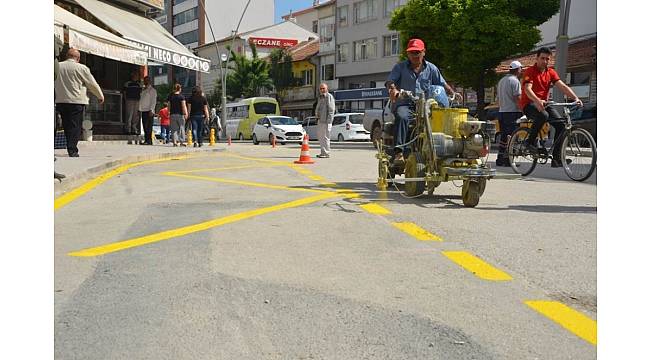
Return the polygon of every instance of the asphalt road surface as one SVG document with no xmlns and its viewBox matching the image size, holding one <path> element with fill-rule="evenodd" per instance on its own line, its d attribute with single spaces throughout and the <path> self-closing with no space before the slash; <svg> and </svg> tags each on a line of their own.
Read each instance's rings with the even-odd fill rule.
<svg viewBox="0 0 650 360">
<path fill-rule="evenodd" d="M 271 146 L 236 143 L 219 152 L 144 164 L 113 174 L 104 182 L 59 204 L 55 213 L 55 357 L 59 359 L 596 359 L 596 173 L 586 184 L 569 181 L 561 170 L 540 165 L 533 177 L 522 180 L 491 180 L 477 208 L 463 208 L 459 189 L 452 183 L 443 183 L 433 195 L 409 199 L 392 186 L 385 194 L 376 191 L 376 162 L 371 144 L 333 144 L 332 157 L 309 165 L 293 165 L 300 152 L 299 145 Z M 312 157 L 319 151 L 312 146 Z"/>
</svg>

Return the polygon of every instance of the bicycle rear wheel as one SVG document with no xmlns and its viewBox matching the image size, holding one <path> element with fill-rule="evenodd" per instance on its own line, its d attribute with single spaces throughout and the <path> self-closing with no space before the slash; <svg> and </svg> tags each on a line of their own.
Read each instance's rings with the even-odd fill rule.
<svg viewBox="0 0 650 360">
<path fill-rule="evenodd" d="M 572 128 L 568 134 L 562 141 L 561 146 L 561 162 L 565 172 L 569 178 L 575 181 L 583 181 L 589 178 L 592 174 L 596 167 L 597 152 L 595 141 L 589 132 L 581 128 Z"/>
<path fill-rule="evenodd" d="M 533 172 L 538 162 L 538 157 L 535 155 L 530 153 L 527 148 L 525 142 L 528 136 L 530 129 L 525 127 L 518 127 L 512 134 L 508 143 L 507 151 L 511 167 L 515 173 L 521 174 L 522 176 L 526 176 Z"/>
</svg>

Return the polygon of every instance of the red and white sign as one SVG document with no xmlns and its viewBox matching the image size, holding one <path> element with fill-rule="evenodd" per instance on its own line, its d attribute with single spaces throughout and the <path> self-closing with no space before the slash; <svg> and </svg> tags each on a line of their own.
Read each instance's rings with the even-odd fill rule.
<svg viewBox="0 0 650 360">
<path fill-rule="evenodd" d="M 298 40 L 292 39 L 267 38 L 255 37 L 251 37 L 248 39 L 249 43 L 255 44 L 258 47 L 272 47 L 277 48 L 290 47 L 294 46 L 298 44 Z"/>
</svg>

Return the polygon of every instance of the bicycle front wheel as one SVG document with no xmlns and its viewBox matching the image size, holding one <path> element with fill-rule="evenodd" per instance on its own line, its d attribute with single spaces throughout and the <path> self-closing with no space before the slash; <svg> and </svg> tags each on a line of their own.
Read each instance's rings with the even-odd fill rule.
<svg viewBox="0 0 650 360">
<path fill-rule="evenodd" d="M 508 148 L 507 146 L 508 155 L 511 167 L 515 173 L 521 174 L 522 176 L 526 176 L 533 172 L 537 164 L 538 157 L 528 151 L 525 142 L 529 134 L 530 129 L 525 127 L 520 127 L 513 132 L 508 142 Z"/>
<path fill-rule="evenodd" d="M 565 172 L 569 178 L 575 181 L 583 181 L 589 178 L 596 168 L 597 152 L 595 141 L 589 132 L 581 128 L 572 128 L 568 134 L 562 141 L 561 146 L 561 162 Z"/>
</svg>

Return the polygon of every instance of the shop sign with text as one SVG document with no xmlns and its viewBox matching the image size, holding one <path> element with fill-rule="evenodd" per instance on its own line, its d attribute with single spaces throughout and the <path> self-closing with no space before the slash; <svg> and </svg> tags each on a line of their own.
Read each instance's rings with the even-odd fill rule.
<svg viewBox="0 0 650 360">
<path fill-rule="evenodd" d="M 254 44 L 258 47 L 270 47 L 279 48 L 290 47 L 294 46 L 298 44 L 298 40 L 292 39 L 267 38 L 258 37 L 251 37 L 248 39 L 249 43 Z"/>
</svg>

